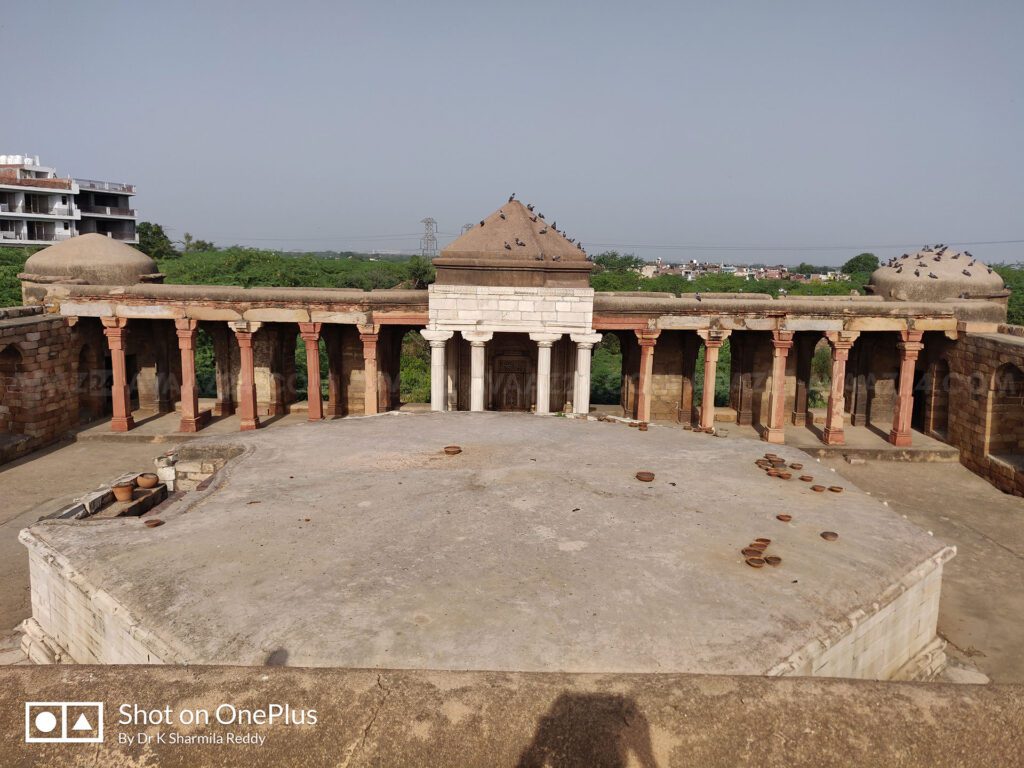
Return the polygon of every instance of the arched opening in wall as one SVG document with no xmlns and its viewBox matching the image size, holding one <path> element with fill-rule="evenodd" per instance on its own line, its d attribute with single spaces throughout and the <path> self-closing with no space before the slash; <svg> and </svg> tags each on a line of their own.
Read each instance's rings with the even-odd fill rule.
<svg viewBox="0 0 1024 768">
<path fill-rule="evenodd" d="M 604 332 L 602 339 L 593 349 L 591 363 L 591 381 L 590 400 L 592 408 L 597 412 L 623 417 L 627 412 L 623 397 L 625 373 L 622 340 L 617 332 Z"/>
<path fill-rule="evenodd" d="M 944 441 L 948 441 L 949 414 L 950 372 L 949 363 L 944 357 L 935 362 L 928 368 L 924 381 L 920 399 L 923 406 L 922 424 L 919 428 L 926 433 Z M 919 392 L 915 392 L 915 404 L 918 399 Z"/>
<path fill-rule="evenodd" d="M 1024 371 L 1011 363 L 1006 363 L 998 368 L 993 375 L 990 386 L 985 427 L 985 436 L 986 452 L 989 457 L 1009 464 L 1019 470 L 1024 469 Z"/>
<path fill-rule="evenodd" d="M 0 447 L 16 438 L 21 431 L 22 425 L 21 421 L 22 395 L 20 377 L 23 359 L 20 351 L 15 345 L 11 344 L 0 350 Z"/>
</svg>

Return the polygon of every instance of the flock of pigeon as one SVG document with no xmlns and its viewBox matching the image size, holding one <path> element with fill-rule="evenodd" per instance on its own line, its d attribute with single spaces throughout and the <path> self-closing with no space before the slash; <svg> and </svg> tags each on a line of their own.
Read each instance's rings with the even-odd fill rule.
<svg viewBox="0 0 1024 768">
<path fill-rule="evenodd" d="M 977 266 L 977 261 L 969 251 L 952 251 L 944 244 L 939 244 L 932 246 L 925 246 L 921 251 L 914 255 L 905 253 L 901 256 L 890 259 L 886 266 L 895 269 L 896 273 L 901 274 L 907 269 L 913 268 L 914 277 L 922 277 L 923 271 L 929 269 L 928 260 L 935 262 L 942 262 L 945 256 L 952 261 L 963 258 L 967 260 L 966 266 L 961 270 L 962 274 L 968 277 L 972 275 L 970 268 Z M 938 279 L 938 275 L 931 271 L 927 271 L 927 278 Z M 984 267 L 990 275 L 993 271 L 991 267 Z"/>
<path fill-rule="evenodd" d="M 547 234 L 549 228 L 556 233 L 559 232 L 556 221 L 548 225 L 543 214 L 538 212 L 530 217 L 532 222 L 536 223 L 540 220 L 545 221 L 538 233 L 541 235 Z M 514 246 L 507 241 L 504 242 L 504 248 L 509 251 L 514 250 L 514 247 L 525 247 L 526 243 L 516 237 L 514 242 Z M 583 247 L 582 243 L 577 243 L 574 238 L 566 238 L 570 244 L 575 244 L 578 250 L 583 251 Z M 535 256 L 535 260 L 542 261 L 547 258 L 543 252 Z M 561 255 L 555 255 L 550 259 L 555 262 L 561 261 Z M 506 214 L 499 210 L 499 217 L 503 220 L 507 219 Z M 533 204 L 527 204 L 528 211 L 534 213 L 534 208 Z M 509 204 L 515 200 L 515 192 L 508 199 Z M 480 220 L 479 227 L 485 227 L 485 220 Z M 561 233 L 565 238 L 565 232 Z"/>
</svg>

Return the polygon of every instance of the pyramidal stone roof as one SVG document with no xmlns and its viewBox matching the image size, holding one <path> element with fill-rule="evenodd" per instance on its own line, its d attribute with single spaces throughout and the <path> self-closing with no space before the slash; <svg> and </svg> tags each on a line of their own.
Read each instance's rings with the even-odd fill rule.
<svg viewBox="0 0 1024 768">
<path fill-rule="evenodd" d="M 564 233 L 556 229 L 556 221 L 545 217 L 541 212 L 513 199 L 491 214 L 440 251 L 442 259 L 460 259 L 487 260 L 496 259 L 533 262 L 537 266 L 547 263 L 572 262 L 587 262 L 587 255 L 579 244 L 571 242 Z"/>
</svg>

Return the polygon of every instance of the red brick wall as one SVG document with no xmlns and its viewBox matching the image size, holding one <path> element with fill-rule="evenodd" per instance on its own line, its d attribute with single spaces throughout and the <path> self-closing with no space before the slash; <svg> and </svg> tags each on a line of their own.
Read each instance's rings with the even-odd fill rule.
<svg viewBox="0 0 1024 768">
<path fill-rule="evenodd" d="M 1005 492 L 1024 495 L 1024 458 L 1024 400 L 1020 397 L 1019 382 L 1014 390 L 1012 366 L 1024 373 L 1024 342 L 1017 333 L 965 335 L 951 348 L 948 357 L 950 370 L 949 413 L 949 442 L 959 448 L 963 464 Z M 1016 444 L 1016 459 L 1012 457 Z"/>
<path fill-rule="evenodd" d="M 62 317 L 33 313 L 25 307 L 0 310 L 0 409 L 0 464 L 61 439 L 77 423 L 78 401 L 75 373 L 77 358 L 74 335 Z"/>
</svg>

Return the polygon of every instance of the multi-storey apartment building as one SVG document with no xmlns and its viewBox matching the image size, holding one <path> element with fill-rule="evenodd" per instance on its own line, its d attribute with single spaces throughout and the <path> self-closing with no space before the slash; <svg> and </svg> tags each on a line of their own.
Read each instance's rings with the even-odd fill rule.
<svg viewBox="0 0 1024 768">
<path fill-rule="evenodd" d="M 81 234 L 98 233 L 128 243 L 138 243 L 135 211 L 131 206 L 131 198 L 135 193 L 134 186 L 129 184 L 59 177 L 54 168 L 41 165 L 38 156 L 0 155 L 0 245 L 44 245 Z"/>
</svg>

